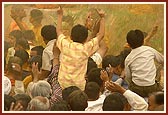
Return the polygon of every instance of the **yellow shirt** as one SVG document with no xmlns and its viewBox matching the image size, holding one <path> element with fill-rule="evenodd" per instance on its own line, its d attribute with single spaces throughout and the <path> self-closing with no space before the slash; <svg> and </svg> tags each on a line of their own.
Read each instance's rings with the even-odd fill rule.
<svg viewBox="0 0 168 115">
<path fill-rule="evenodd" d="M 33 27 L 32 29 L 35 35 L 36 39 L 35 47 L 36 46 L 41 46 L 46 47 L 46 45 L 43 40 L 43 37 L 41 35 L 41 30 L 42 26 L 37 26 L 39 27 Z"/>
<path fill-rule="evenodd" d="M 57 45 L 61 52 L 60 67 L 59 69 L 58 80 L 60 84 L 63 89 L 67 87 L 72 86 L 74 85 L 78 87 L 82 90 L 84 90 L 86 81 L 85 80 L 85 76 L 87 69 L 87 64 L 89 56 L 90 56 L 95 52 L 96 52 L 99 47 L 98 40 L 97 38 L 94 38 L 90 40 L 90 41 L 83 44 L 71 41 L 69 39 L 65 39 L 65 37 L 62 33 L 59 37 L 58 35 L 57 44 Z"/>
<path fill-rule="evenodd" d="M 33 78 L 32 79 L 32 75 L 30 75 L 26 77 L 23 81 L 24 87 L 27 89 L 28 84 L 31 82 L 32 82 Z"/>
</svg>

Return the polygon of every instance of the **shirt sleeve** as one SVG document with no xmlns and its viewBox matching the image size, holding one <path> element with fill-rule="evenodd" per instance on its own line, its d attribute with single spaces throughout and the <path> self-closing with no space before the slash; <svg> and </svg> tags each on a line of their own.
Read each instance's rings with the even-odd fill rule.
<svg viewBox="0 0 168 115">
<path fill-rule="evenodd" d="M 152 48 L 151 48 L 153 53 L 154 53 L 156 61 L 160 63 L 161 64 L 165 63 L 164 62 L 164 56 L 156 50 Z"/>
<path fill-rule="evenodd" d="M 129 86 L 130 82 L 131 84 L 132 78 L 131 71 L 127 62 L 126 60 L 125 63 L 125 75 L 126 75 L 125 79 Z"/>
<path fill-rule="evenodd" d="M 126 90 L 123 95 L 125 96 L 128 101 L 128 102 L 134 111 L 147 111 L 148 107 L 148 105 L 146 101 L 140 96 L 133 92 L 129 90 Z"/>
<path fill-rule="evenodd" d="M 49 55 L 44 51 L 43 50 L 42 63 L 42 69 L 45 70 L 51 71 L 51 69 L 52 65 L 50 61 L 51 61 Z"/>
<path fill-rule="evenodd" d="M 57 46 L 60 50 L 61 52 L 63 48 L 63 42 L 65 38 L 66 37 L 62 34 L 60 34 L 57 39 Z"/>
<path fill-rule="evenodd" d="M 88 42 L 84 44 L 85 49 L 87 52 L 89 56 L 93 55 L 93 53 L 94 53 L 98 50 L 99 46 L 99 43 L 97 37 L 96 37 L 92 39 Z"/>
</svg>

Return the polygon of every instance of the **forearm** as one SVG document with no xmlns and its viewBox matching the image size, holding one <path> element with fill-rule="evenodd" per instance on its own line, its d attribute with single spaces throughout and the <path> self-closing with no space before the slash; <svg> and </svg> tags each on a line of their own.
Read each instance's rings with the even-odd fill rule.
<svg viewBox="0 0 168 115">
<path fill-rule="evenodd" d="M 23 25 L 23 24 L 19 19 L 15 19 L 16 24 L 17 24 L 21 31 L 25 31 L 26 29 Z"/>
<path fill-rule="evenodd" d="M 61 33 L 62 35 L 62 18 L 63 16 L 62 15 L 58 15 L 57 24 L 57 29 L 56 27 L 57 33 L 58 37 Z"/>
<path fill-rule="evenodd" d="M 99 43 L 100 42 L 104 36 L 105 32 L 105 18 L 103 16 L 100 21 L 100 27 L 99 32 L 97 36 L 98 38 Z"/>
</svg>

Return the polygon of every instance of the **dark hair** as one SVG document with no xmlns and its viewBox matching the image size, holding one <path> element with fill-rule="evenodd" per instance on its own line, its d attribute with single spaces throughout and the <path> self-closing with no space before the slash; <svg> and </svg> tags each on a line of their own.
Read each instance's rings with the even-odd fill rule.
<svg viewBox="0 0 168 115">
<path fill-rule="evenodd" d="M 18 30 L 14 30 L 10 32 L 9 35 L 10 36 L 12 36 L 16 38 L 16 40 L 19 39 L 23 38 L 23 34 L 22 31 Z"/>
<path fill-rule="evenodd" d="M 72 111 L 83 111 L 87 108 L 88 104 L 87 102 L 88 98 L 86 94 L 82 91 L 81 90 L 77 90 L 75 91 L 74 91 L 69 95 L 68 100 L 68 104 L 69 104 Z"/>
<path fill-rule="evenodd" d="M 9 111 L 10 107 L 13 101 L 15 104 L 16 101 L 13 97 L 5 94 L 4 97 L 4 109 L 5 111 Z"/>
<path fill-rule="evenodd" d="M 75 42 L 84 43 L 86 40 L 88 36 L 88 31 L 86 27 L 82 25 L 78 24 L 79 25 L 76 25 L 72 28 L 71 33 L 71 39 Z"/>
<path fill-rule="evenodd" d="M 86 75 L 90 72 L 91 69 L 96 68 L 97 68 L 97 66 L 96 62 L 94 62 L 92 58 L 89 57 L 87 66 L 87 70 Z"/>
<path fill-rule="evenodd" d="M 31 51 L 36 51 L 38 53 L 36 54 L 42 56 L 44 48 L 43 46 L 36 46 L 32 48 Z"/>
<path fill-rule="evenodd" d="M 28 62 L 29 56 L 29 55 L 26 50 L 21 49 L 14 52 L 16 53 L 13 55 L 19 57 L 22 61 L 24 63 Z"/>
<path fill-rule="evenodd" d="M 102 68 L 107 69 L 105 68 L 109 66 L 109 63 L 112 67 L 116 67 L 121 64 L 121 61 L 120 56 L 118 56 L 108 55 L 104 57 L 102 61 Z"/>
<path fill-rule="evenodd" d="M 127 42 L 130 46 L 133 50 L 134 49 L 143 45 L 144 41 L 144 36 L 142 31 L 138 30 L 132 30 L 128 32 L 126 37 L 127 41 Z"/>
<path fill-rule="evenodd" d="M 53 111 L 70 111 L 70 109 L 67 102 L 63 100 L 62 101 L 54 103 L 53 106 L 52 105 L 50 110 Z"/>
<path fill-rule="evenodd" d="M 35 20 L 39 22 L 41 22 L 41 21 L 43 18 L 43 12 L 37 9 L 34 9 L 30 11 L 30 16 Z"/>
<path fill-rule="evenodd" d="M 27 50 L 31 49 L 30 48 L 28 41 L 24 38 L 19 38 L 21 39 L 16 39 L 16 42 L 15 47 L 21 46 L 23 49 Z"/>
<path fill-rule="evenodd" d="M 164 103 L 164 92 L 158 91 L 160 92 L 154 92 L 153 94 L 155 98 L 155 103 L 159 105 L 165 104 Z"/>
<path fill-rule="evenodd" d="M 23 30 L 23 35 L 26 40 L 35 40 L 35 32 L 34 34 L 33 30 L 25 30 L 24 32 Z"/>
<path fill-rule="evenodd" d="M 31 97 L 29 95 L 22 93 L 24 94 L 17 94 L 13 96 L 15 99 L 17 104 L 17 101 L 19 101 L 23 107 L 24 110 L 26 110 L 29 102 L 31 101 Z"/>
<path fill-rule="evenodd" d="M 96 82 L 101 88 L 103 85 L 103 81 L 100 77 L 101 73 L 99 72 L 103 69 L 101 68 L 93 68 L 88 74 L 87 79 L 88 77 L 88 82 Z"/>
<path fill-rule="evenodd" d="M 95 82 L 90 82 L 86 83 L 86 84 L 84 92 L 87 94 L 89 100 L 90 99 L 93 101 L 97 100 L 99 97 L 100 90 L 100 86 Z"/>
<path fill-rule="evenodd" d="M 52 25 L 46 25 L 42 27 L 41 31 L 41 35 L 45 40 L 49 41 L 57 38 L 56 27 Z"/>
<path fill-rule="evenodd" d="M 103 111 L 123 111 L 124 107 L 124 104 L 120 97 L 119 97 L 117 93 L 113 93 L 109 95 L 105 98 L 105 99 L 103 103 L 103 108 L 102 106 Z"/>
<path fill-rule="evenodd" d="M 63 100 L 67 101 L 68 97 L 73 91 L 78 90 L 80 89 L 76 86 L 70 86 L 62 90 L 62 96 Z"/>
<path fill-rule="evenodd" d="M 13 71 L 12 64 L 12 63 L 16 63 L 20 65 L 22 68 L 23 62 L 19 57 L 15 56 L 12 57 L 10 57 L 8 63 L 7 67 L 8 71 L 12 71 L 11 72 Z"/>
<path fill-rule="evenodd" d="M 39 55 L 35 56 L 34 56 L 30 58 L 28 62 L 29 62 L 30 66 L 31 67 L 34 62 L 37 63 L 38 63 L 38 68 L 39 72 L 42 66 L 42 57 Z"/>
<path fill-rule="evenodd" d="M 131 49 L 129 48 L 125 48 L 122 52 L 121 50 L 119 57 L 120 55 L 121 63 L 121 67 L 120 65 L 121 68 L 125 68 L 125 60 L 127 56 L 128 56 L 131 51 Z"/>
</svg>

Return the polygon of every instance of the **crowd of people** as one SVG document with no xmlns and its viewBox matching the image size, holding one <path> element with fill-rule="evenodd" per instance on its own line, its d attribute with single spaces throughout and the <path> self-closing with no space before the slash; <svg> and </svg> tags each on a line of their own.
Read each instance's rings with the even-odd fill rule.
<svg viewBox="0 0 168 115">
<path fill-rule="evenodd" d="M 141 30 L 130 30 L 125 37 L 127 42 L 120 54 L 116 55 L 107 55 L 108 48 L 103 40 L 105 33 L 105 12 L 102 10 L 94 9 L 94 12 L 89 12 L 87 17 L 85 25 L 78 24 L 72 27 L 71 31 L 69 36 L 65 36 L 64 31 L 62 28 L 63 14 L 63 8 L 60 6 L 57 11 L 57 25 L 42 25 L 43 12 L 38 9 L 32 9 L 30 12 L 30 22 L 33 28 L 29 28 L 23 20 L 26 16 L 24 8 L 19 5 L 13 5 L 11 9 L 11 18 L 14 20 L 11 22 L 8 39 L 4 43 L 4 74 L 3 78 L 4 106 L 4 111 L 164 111 L 164 85 L 161 81 L 164 62 L 164 56 L 156 50 L 149 46 L 149 42 L 152 37 L 157 31 L 157 26 L 153 28 L 151 32 L 146 33 Z M 96 13 L 97 17 L 93 20 L 93 13 Z"/>
</svg>

